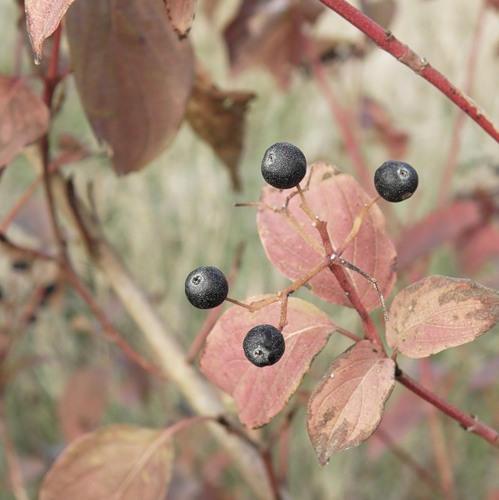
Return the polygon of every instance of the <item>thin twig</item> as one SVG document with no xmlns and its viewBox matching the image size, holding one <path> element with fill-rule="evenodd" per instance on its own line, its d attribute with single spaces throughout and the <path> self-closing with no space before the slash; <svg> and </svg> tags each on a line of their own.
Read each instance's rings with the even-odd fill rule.
<svg viewBox="0 0 499 500">
<path fill-rule="evenodd" d="M 463 429 L 479 436 L 499 449 L 499 432 L 486 424 L 482 423 L 477 417 L 463 412 L 441 398 L 421 385 L 399 369 L 397 369 L 396 376 L 396 380 L 410 390 L 423 399 L 437 408 L 442 412 L 460 424 Z"/>
<path fill-rule="evenodd" d="M 380 47 L 441 91 L 448 99 L 461 109 L 495 140 L 499 142 L 499 130 L 493 122 L 473 100 L 462 92 L 441 73 L 429 64 L 429 62 L 406 45 L 399 41 L 391 32 L 386 30 L 345 0 L 319 0 L 325 5 L 361 31 Z"/>
</svg>

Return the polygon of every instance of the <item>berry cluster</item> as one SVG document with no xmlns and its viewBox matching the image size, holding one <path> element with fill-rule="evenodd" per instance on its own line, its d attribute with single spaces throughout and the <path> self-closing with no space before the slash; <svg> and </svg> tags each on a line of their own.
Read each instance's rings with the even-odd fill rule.
<svg viewBox="0 0 499 500">
<path fill-rule="evenodd" d="M 268 184 L 278 189 L 288 189 L 297 187 L 306 175 L 307 161 L 302 151 L 292 144 L 285 142 L 280 142 L 271 146 L 266 150 L 261 165 L 262 176 Z M 203 266 L 192 271 L 187 277 L 185 283 L 185 293 L 190 303 L 194 306 L 201 309 L 209 309 L 219 306 L 227 299 L 229 288 L 227 280 L 223 272 L 213 266 Z M 374 184 L 379 196 L 390 202 L 400 202 L 412 196 L 418 185 L 418 175 L 415 169 L 405 162 L 391 160 L 383 163 L 376 171 L 374 177 Z M 285 350 L 285 341 L 281 331 L 274 326 L 267 324 L 255 326 L 248 332 L 243 341 L 243 350 L 246 357 L 251 363 L 258 367 L 272 366 L 280 360 Z"/>
</svg>

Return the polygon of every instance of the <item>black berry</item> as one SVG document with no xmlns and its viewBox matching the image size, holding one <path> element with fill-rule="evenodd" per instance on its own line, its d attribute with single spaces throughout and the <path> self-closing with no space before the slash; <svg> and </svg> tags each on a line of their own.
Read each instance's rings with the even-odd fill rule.
<svg viewBox="0 0 499 500">
<path fill-rule="evenodd" d="M 374 184 L 377 191 L 381 197 L 390 202 L 400 202 L 412 196 L 418 186 L 418 175 L 415 169 L 407 163 L 399 161 L 390 160 L 383 163 L 376 171 L 374 177 Z"/>
<path fill-rule="evenodd" d="M 302 151 L 297 147 L 292 144 L 285 142 L 279 142 L 269 147 L 266 151 L 263 158 L 261 166 L 262 175 L 267 183 L 276 188 L 281 189 L 288 189 L 297 186 L 303 179 L 306 173 L 307 163 L 306 159 Z"/>
<path fill-rule="evenodd" d="M 228 283 L 226 278 L 222 271 L 217 268 L 210 266 L 203 266 L 192 271 L 187 277 L 185 283 L 185 293 L 190 303 L 194 306 L 201 309 L 210 309 L 222 304 L 227 297 L 228 293 Z"/>
<path fill-rule="evenodd" d="M 243 342 L 243 346 L 244 352 L 248 360 L 253 364 L 259 367 L 269 366 L 278 362 L 282 356 L 285 350 L 285 342 L 282 333 L 272 325 L 265 324 L 259 325 L 251 329 L 247 334 Z"/>
</svg>

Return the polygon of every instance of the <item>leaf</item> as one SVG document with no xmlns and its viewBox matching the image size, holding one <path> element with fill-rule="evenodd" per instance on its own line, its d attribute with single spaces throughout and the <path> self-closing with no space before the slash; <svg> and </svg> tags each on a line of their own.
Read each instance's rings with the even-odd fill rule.
<svg viewBox="0 0 499 500">
<path fill-rule="evenodd" d="M 317 454 L 321 465 L 326 465 L 332 455 L 359 445 L 373 433 L 381 419 L 385 403 L 392 391 L 394 384 L 395 363 L 383 353 L 381 347 L 370 341 L 364 340 L 354 345 L 336 359 L 313 392 L 308 404 L 308 415 L 307 424 L 309 436 Z"/>
<path fill-rule="evenodd" d="M 187 36 L 192 26 L 195 16 L 196 0 L 164 0 L 165 5 L 169 19 L 176 33 L 181 39 Z"/>
<path fill-rule="evenodd" d="M 25 0 L 25 9 L 27 29 L 33 50 L 35 54 L 35 61 L 40 62 L 42 58 L 42 45 L 45 39 L 47 38 L 55 31 L 67 10 L 74 0 Z"/>
<path fill-rule="evenodd" d="M 308 302 L 295 298 L 289 298 L 287 316 L 288 324 L 282 331 L 286 344 L 286 350 L 279 362 L 271 366 L 259 368 L 251 364 L 245 357 L 242 346 L 243 340 L 249 330 L 259 324 L 279 325 L 280 303 L 275 303 L 253 313 L 239 307 L 230 308 L 219 319 L 210 333 L 200 360 L 200 368 L 207 378 L 235 399 L 240 420 L 245 425 L 252 428 L 263 426 L 282 410 L 297 389 L 316 355 L 322 350 L 335 326 L 327 315 Z"/>
<path fill-rule="evenodd" d="M 317 248 L 308 243 L 279 209 L 283 206 L 290 191 L 281 191 L 266 185 L 262 191 L 261 200 L 266 205 L 277 208 L 277 212 L 262 207 L 258 210 L 257 221 L 260 238 L 269 259 L 282 273 L 292 280 L 299 278 L 322 260 L 325 254 L 318 232 L 312 225 L 310 220 L 299 206 L 301 201 L 297 195 L 291 199 L 288 206 L 290 212 L 310 239 L 314 241 Z M 340 173 L 327 163 L 317 163 L 309 167 L 309 171 L 303 183 L 311 176 L 310 188 L 304 194 L 313 212 L 327 223 L 328 232 L 334 248 L 338 248 L 345 240 L 351 229 L 356 216 L 371 199 L 352 176 Z M 377 280 L 382 292 L 386 298 L 392 289 L 396 276 L 395 270 L 396 256 L 395 248 L 387 233 L 384 216 L 376 204 L 367 213 L 357 237 L 352 241 L 343 254 L 343 258 L 352 263 Z M 311 291 L 321 298 L 330 302 L 350 307 L 350 302 L 330 270 L 326 268 L 309 282 Z M 359 274 L 345 269 L 366 309 L 370 311 L 380 306 L 380 300 L 372 284 Z"/>
<path fill-rule="evenodd" d="M 489 223 L 475 228 L 466 233 L 461 237 L 457 246 L 458 256 L 461 268 L 468 274 L 473 274 L 479 271 L 482 266 L 490 259 L 499 257 L 499 228 L 491 223 Z"/>
<path fill-rule="evenodd" d="M 254 93 L 239 91 L 227 91 L 219 89 L 212 81 L 204 69 L 198 68 L 192 93 L 188 103 L 186 119 L 197 134 L 210 145 L 217 155 L 227 166 L 231 177 L 233 188 L 237 190 L 241 188 L 237 167 L 242 152 L 244 132 L 244 120 L 249 101 L 255 97 Z"/>
<path fill-rule="evenodd" d="M 406 155 L 408 143 L 408 134 L 402 130 L 395 124 L 393 119 L 383 104 L 370 97 L 362 97 L 361 104 L 360 118 L 362 126 L 366 129 L 372 129 L 386 148 L 388 157 L 394 159 L 398 159 L 402 158 Z"/>
<path fill-rule="evenodd" d="M 25 146 L 35 141 L 48 131 L 49 112 L 47 107 L 42 100 L 31 88 L 24 79 L 7 77 L 0 75 L 0 167 L 7 165 L 20 153 Z"/>
<path fill-rule="evenodd" d="M 115 170 L 121 174 L 139 170 L 159 155 L 173 139 L 184 118 L 194 75 L 192 49 L 188 40 L 179 41 L 167 17 L 162 0 L 143 1 L 139 0 L 85 0 L 76 3 L 67 13 L 67 31 L 77 86 L 87 115 L 97 138 L 109 145 Z"/>
<path fill-rule="evenodd" d="M 173 446 L 164 429 L 155 430 L 125 425 L 115 425 L 101 430 L 84 435 L 69 445 L 58 458 L 45 477 L 40 492 L 40 500 L 59 500 L 63 499 L 80 500 L 108 500 L 112 499 L 127 500 L 154 500 L 165 498 L 171 476 L 173 456 Z"/>
<path fill-rule="evenodd" d="M 68 381 L 58 405 L 58 412 L 64 437 L 67 441 L 71 441 L 84 434 L 97 428 L 101 422 L 104 414 L 108 399 L 108 381 L 107 374 L 101 369 L 94 367 L 87 367 L 76 372 Z"/>
<path fill-rule="evenodd" d="M 297 2 L 286 0 L 274 0 L 263 2 L 256 0 L 246 0 L 241 2 L 240 9 L 224 31 L 224 37 L 233 71 L 237 73 L 252 67 L 264 67 L 272 73 L 279 85 L 283 88 L 287 86 L 293 68 L 302 64 L 306 56 L 306 45 L 303 32 L 305 25 L 313 23 L 324 9 L 318 3 L 308 0 Z"/>
<path fill-rule="evenodd" d="M 392 350 L 413 358 L 422 358 L 449 348 L 461 345 L 473 340 L 492 328 L 499 319 L 499 292 L 465 279 L 452 278 L 443 276 L 430 276 L 405 288 L 396 295 L 391 305 L 386 332 L 386 339 Z"/>
<path fill-rule="evenodd" d="M 416 260 L 431 252 L 435 248 L 461 235 L 465 232 L 480 224 L 483 218 L 483 214 L 479 202 L 470 200 L 455 202 L 449 206 L 429 214 L 426 218 L 405 230 L 397 242 L 398 262 L 398 271 L 404 270 Z"/>
</svg>

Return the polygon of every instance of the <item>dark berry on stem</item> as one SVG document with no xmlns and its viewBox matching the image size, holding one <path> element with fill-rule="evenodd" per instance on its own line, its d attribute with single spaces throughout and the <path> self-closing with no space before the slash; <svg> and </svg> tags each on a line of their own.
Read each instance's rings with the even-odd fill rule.
<svg viewBox="0 0 499 500">
<path fill-rule="evenodd" d="M 278 329 L 271 325 L 264 324 L 254 327 L 249 331 L 244 339 L 243 344 L 244 353 L 249 361 L 258 367 L 270 366 L 278 362 L 282 356 L 285 350 L 285 343 L 283 335 Z"/>
<path fill-rule="evenodd" d="M 390 202 L 400 202 L 412 196 L 418 186 L 418 175 L 416 171 L 410 164 L 399 161 L 390 160 L 383 163 L 376 171 L 374 177 L 374 184 L 377 191 L 382 198 Z"/>
<path fill-rule="evenodd" d="M 202 266 L 192 271 L 187 277 L 185 283 L 185 293 L 190 303 L 194 306 L 201 309 L 210 309 L 222 304 L 227 297 L 228 293 L 228 283 L 226 278 L 222 271 L 215 267 L 209 266 Z"/>
<path fill-rule="evenodd" d="M 269 147 L 266 151 L 263 158 L 261 166 L 262 175 L 267 183 L 276 188 L 281 189 L 287 189 L 295 187 L 302 181 L 306 173 L 307 163 L 306 159 L 302 151 L 297 147 L 292 144 L 285 142 L 279 142 Z"/>
</svg>

